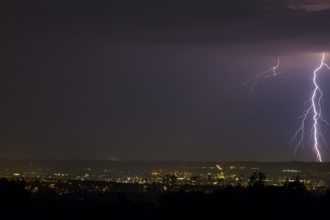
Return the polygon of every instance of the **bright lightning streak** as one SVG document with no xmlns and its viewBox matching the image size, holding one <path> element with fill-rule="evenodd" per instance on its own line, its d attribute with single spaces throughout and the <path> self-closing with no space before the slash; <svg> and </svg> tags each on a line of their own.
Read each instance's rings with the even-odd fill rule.
<svg viewBox="0 0 330 220">
<path fill-rule="evenodd" d="M 242 84 L 244 85 L 242 86 L 251 85 L 250 90 L 252 92 L 254 88 L 259 82 L 260 80 L 272 77 L 274 77 L 281 73 L 282 72 L 278 72 L 278 69 L 280 64 L 280 60 L 278 57 L 278 61 L 276 65 L 265 71 L 257 74 L 256 76 L 249 80 Z"/>
<path fill-rule="evenodd" d="M 322 162 L 322 157 L 320 147 L 321 149 L 321 145 L 319 139 L 321 138 L 325 144 L 325 141 L 321 129 L 322 122 L 329 126 L 329 123 L 323 118 L 321 105 L 322 99 L 323 94 L 317 82 L 317 75 L 320 70 L 325 67 L 330 71 L 330 67 L 325 61 L 325 53 L 323 53 L 320 65 L 314 70 L 313 75 L 313 79 L 314 89 L 311 97 L 309 100 L 310 106 L 306 109 L 301 117 L 301 124 L 299 128 L 293 137 L 292 140 L 299 138 L 295 151 L 296 152 L 299 147 L 303 144 L 305 132 L 305 124 L 306 120 L 310 114 L 312 114 L 313 124 L 312 128 L 313 140 L 313 148 L 319 161 Z"/>
</svg>

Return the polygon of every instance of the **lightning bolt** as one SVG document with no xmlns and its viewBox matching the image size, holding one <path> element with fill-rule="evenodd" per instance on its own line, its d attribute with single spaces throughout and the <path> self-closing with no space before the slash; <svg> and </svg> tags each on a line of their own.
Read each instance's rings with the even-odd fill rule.
<svg viewBox="0 0 330 220">
<path fill-rule="evenodd" d="M 278 61 L 276 65 L 267 70 L 263 72 L 259 73 L 251 79 L 242 84 L 244 85 L 242 86 L 250 85 L 250 91 L 253 92 L 254 87 L 258 84 L 260 80 L 272 77 L 274 77 L 281 73 L 282 72 L 278 72 L 278 69 L 280 64 L 280 60 L 278 57 Z"/>
<path fill-rule="evenodd" d="M 322 163 L 321 146 L 321 142 L 325 143 L 325 141 L 321 128 L 323 124 L 329 125 L 329 123 L 323 118 L 322 113 L 322 109 L 321 105 L 322 99 L 323 94 L 317 82 L 317 78 L 318 72 L 323 68 L 327 68 L 330 72 L 330 67 L 325 61 L 325 53 L 323 53 L 321 61 L 319 66 L 314 70 L 313 75 L 313 83 L 314 87 L 313 92 L 311 97 L 308 101 L 309 105 L 307 109 L 306 109 L 301 117 L 301 124 L 299 128 L 296 132 L 291 141 L 298 139 L 298 142 L 295 149 L 295 154 L 300 146 L 304 145 L 303 144 L 305 133 L 305 124 L 307 119 L 309 115 L 312 115 L 312 119 L 313 123 L 312 127 L 313 141 L 313 148 L 316 154 L 318 161 Z"/>
</svg>

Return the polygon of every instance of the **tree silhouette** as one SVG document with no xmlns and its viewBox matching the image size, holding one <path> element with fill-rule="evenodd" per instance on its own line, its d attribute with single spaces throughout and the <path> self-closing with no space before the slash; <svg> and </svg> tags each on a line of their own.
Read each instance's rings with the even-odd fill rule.
<svg viewBox="0 0 330 220">
<path fill-rule="evenodd" d="M 297 176 L 295 180 L 296 181 L 291 182 L 290 183 L 288 179 L 287 179 L 284 185 L 288 190 L 300 191 L 304 191 L 306 190 L 306 186 L 305 186 L 304 182 L 301 181 L 299 176 Z"/>
<path fill-rule="evenodd" d="M 252 187 L 264 187 L 266 178 L 266 175 L 263 173 L 259 171 L 256 171 L 252 173 L 249 180 L 249 186 Z"/>
</svg>

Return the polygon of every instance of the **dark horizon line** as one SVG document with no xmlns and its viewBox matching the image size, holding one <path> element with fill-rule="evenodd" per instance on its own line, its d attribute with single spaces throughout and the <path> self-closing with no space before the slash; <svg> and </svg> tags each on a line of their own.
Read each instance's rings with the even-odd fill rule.
<svg viewBox="0 0 330 220">
<path fill-rule="evenodd" d="M 123 160 L 115 159 L 117 160 L 107 159 L 99 159 L 75 158 L 71 159 L 65 158 L 51 158 L 53 159 L 47 158 L 8 158 L 0 157 L 0 160 L 25 160 L 46 161 L 78 161 L 93 162 L 91 161 L 98 162 L 136 162 L 147 163 L 168 162 L 182 162 L 203 163 L 254 163 L 318 163 L 322 164 L 326 163 L 330 163 L 330 162 L 326 161 L 321 162 L 317 161 L 301 161 L 297 160 L 279 161 L 272 161 L 250 160 L 222 160 L 217 161 L 211 160 L 177 160 L 179 159 L 173 160 L 151 160 L 141 159 L 127 160 Z"/>
</svg>

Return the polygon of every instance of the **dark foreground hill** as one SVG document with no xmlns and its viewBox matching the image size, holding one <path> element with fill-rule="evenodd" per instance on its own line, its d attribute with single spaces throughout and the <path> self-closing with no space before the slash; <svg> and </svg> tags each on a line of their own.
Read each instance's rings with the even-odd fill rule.
<svg viewBox="0 0 330 220">
<path fill-rule="evenodd" d="M 24 188 L 24 182 L 14 181 L 10 181 L 3 179 L 0 182 L 0 219 L 73 219 L 158 219 L 162 220 L 177 219 L 265 219 L 330 219 L 330 191 L 321 196 L 315 196 L 310 192 L 305 191 L 303 188 L 267 187 L 250 187 L 246 188 L 236 187 L 237 188 L 229 187 L 211 193 L 197 192 L 185 192 L 179 191 L 175 192 L 159 193 L 157 199 L 153 201 L 145 199 L 142 195 L 137 199 L 132 199 L 131 193 L 118 193 L 99 196 L 95 193 L 94 195 L 73 193 L 63 196 L 50 196 L 29 194 Z"/>
</svg>

